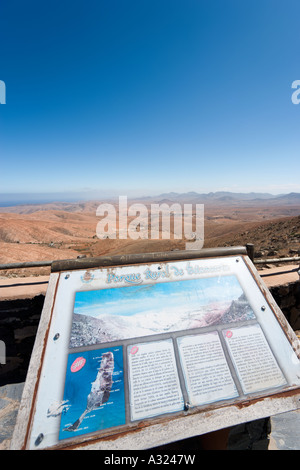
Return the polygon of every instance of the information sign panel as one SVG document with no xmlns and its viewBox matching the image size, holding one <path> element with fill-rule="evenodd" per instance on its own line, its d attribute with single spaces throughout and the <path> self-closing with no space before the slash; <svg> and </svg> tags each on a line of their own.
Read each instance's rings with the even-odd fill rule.
<svg viewBox="0 0 300 470">
<path fill-rule="evenodd" d="M 33 449 L 73 447 L 83 445 L 99 449 L 145 448 L 183 438 L 299 407 L 300 367 L 298 341 L 247 256 L 225 256 L 213 258 L 194 259 L 68 271 L 52 275 L 43 315 L 47 317 L 40 327 L 28 381 L 23 400 L 28 403 L 21 412 L 13 441 L 13 447 Z M 223 414 L 222 425 L 217 419 L 221 409 Z M 29 417 L 25 434 L 24 415 Z M 21 443 L 17 433 L 26 435 Z M 211 418 L 205 417 L 208 409 Z M 252 410 L 252 415 L 242 409 Z M 178 432 L 178 422 L 183 430 Z"/>
</svg>

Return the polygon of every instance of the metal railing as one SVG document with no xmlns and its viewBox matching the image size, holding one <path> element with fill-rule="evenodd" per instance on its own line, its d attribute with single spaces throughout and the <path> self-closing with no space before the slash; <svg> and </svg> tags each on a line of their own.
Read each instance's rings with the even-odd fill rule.
<svg viewBox="0 0 300 470">
<path fill-rule="evenodd" d="M 257 264 L 270 264 L 288 262 L 299 262 L 300 260 L 300 256 L 298 256 L 296 257 L 277 258 L 263 259 L 259 259 L 255 260 L 254 258 L 254 263 Z"/>
<path fill-rule="evenodd" d="M 0 270 L 8 270 L 41 267 L 50 267 L 56 271 L 64 266 L 68 269 L 84 268 L 84 266 L 91 267 L 110 265 L 114 263 L 127 264 L 134 262 L 143 262 L 168 261 L 190 257 L 193 258 L 209 256 L 219 256 L 233 254 L 247 254 L 255 265 L 286 263 L 298 263 L 300 260 L 300 256 L 293 257 L 275 258 L 255 259 L 253 245 L 247 245 L 244 247 L 233 247 L 205 249 L 190 252 L 175 250 L 176 251 L 137 254 L 121 255 L 93 258 L 88 258 L 80 256 L 76 259 L 60 260 L 51 260 L 27 262 L 5 263 L 0 265 Z"/>
<path fill-rule="evenodd" d="M 0 270 L 20 269 L 25 268 L 43 267 L 50 266 L 52 265 L 53 261 L 36 261 L 34 262 L 22 262 L 10 263 L 0 264 Z"/>
</svg>

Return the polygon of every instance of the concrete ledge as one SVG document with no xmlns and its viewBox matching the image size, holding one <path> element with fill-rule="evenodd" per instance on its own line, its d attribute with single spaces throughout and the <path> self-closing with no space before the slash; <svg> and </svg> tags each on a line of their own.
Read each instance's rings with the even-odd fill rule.
<svg viewBox="0 0 300 470">
<path fill-rule="evenodd" d="M 25 299 L 29 299 L 41 294 L 45 295 L 48 287 L 49 276 L 37 276 L 39 277 L 13 278 L 0 279 L 0 301 L 4 300 Z"/>
<path fill-rule="evenodd" d="M 265 268 L 265 269 L 258 270 L 259 275 L 261 276 L 264 282 L 269 288 L 272 287 L 283 285 L 291 283 L 299 282 L 299 277 L 298 270 L 300 269 L 298 265 L 287 265 L 278 267 L 268 268 L 270 269 Z"/>
<path fill-rule="evenodd" d="M 300 410 L 290 412 L 284 413 L 277 415 L 271 417 L 269 422 L 265 419 L 258 420 L 231 427 L 227 446 L 227 450 L 300 450 Z M 0 387 L 0 450 L 9 450 L 12 436 L 24 386 L 24 382 L 17 384 L 12 384 Z M 173 443 L 172 450 L 176 450 L 177 447 L 182 450 L 191 448 L 191 444 L 199 446 L 198 438 L 192 438 L 188 440 Z M 211 445 L 218 444 L 214 435 Z M 168 445 L 164 448 L 168 449 Z"/>
</svg>

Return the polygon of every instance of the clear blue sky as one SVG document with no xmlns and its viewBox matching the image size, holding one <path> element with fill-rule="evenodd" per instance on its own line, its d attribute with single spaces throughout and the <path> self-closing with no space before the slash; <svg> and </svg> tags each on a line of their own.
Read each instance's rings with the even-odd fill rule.
<svg viewBox="0 0 300 470">
<path fill-rule="evenodd" d="M 0 0 L 0 79 L 6 83 L 6 105 L 0 105 L 0 193 L 33 192 L 91 191 L 98 190 L 128 195 L 133 191 L 143 194 L 171 191 L 264 191 L 274 193 L 300 191 L 300 106 L 291 102 L 291 83 L 300 78 L 300 0 L 88 0 L 84 1 L 72 0 Z"/>
</svg>

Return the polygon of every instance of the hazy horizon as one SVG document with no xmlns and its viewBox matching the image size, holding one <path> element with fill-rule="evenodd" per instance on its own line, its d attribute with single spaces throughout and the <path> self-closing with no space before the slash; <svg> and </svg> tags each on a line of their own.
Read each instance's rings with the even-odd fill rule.
<svg viewBox="0 0 300 470">
<path fill-rule="evenodd" d="M 192 191 L 182 192 L 171 191 L 167 193 L 162 192 L 158 193 L 154 192 L 151 194 L 142 193 L 130 194 L 130 190 L 128 194 L 113 192 L 111 194 L 105 193 L 75 193 L 77 192 L 63 193 L 58 192 L 56 193 L 9 193 L 0 194 L 0 207 L 11 207 L 19 205 L 39 205 L 55 203 L 78 203 L 82 202 L 118 199 L 119 196 L 128 195 L 128 200 L 138 198 L 143 199 L 159 197 L 177 194 L 181 196 L 185 194 L 205 195 L 223 193 L 238 195 L 240 194 L 247 195 L 253 195 L 254 198 L 268 199 L 292 194 L 300 194 L 293 192 L 273 194 L 272 193 L 251 191 L 252 192 L 236 191 L 225 191 L 203 192 Z"/>
</svg>

